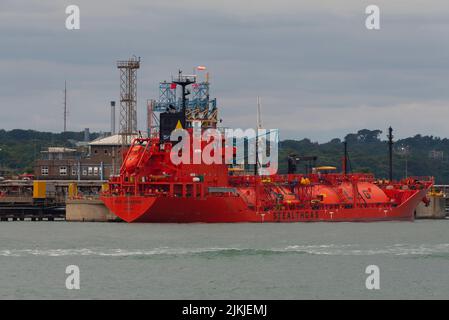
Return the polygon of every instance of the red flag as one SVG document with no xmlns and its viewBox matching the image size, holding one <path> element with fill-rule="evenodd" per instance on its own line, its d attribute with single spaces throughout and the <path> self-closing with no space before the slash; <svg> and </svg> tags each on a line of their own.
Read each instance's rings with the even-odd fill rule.
<svg viewBox="0 0 449 320">
<path fill-rule="evenodd" d="M 177 86 L 176 83 L 171 83 L 170 88 L 171 89 L 176 89 Z"/>
</svg>

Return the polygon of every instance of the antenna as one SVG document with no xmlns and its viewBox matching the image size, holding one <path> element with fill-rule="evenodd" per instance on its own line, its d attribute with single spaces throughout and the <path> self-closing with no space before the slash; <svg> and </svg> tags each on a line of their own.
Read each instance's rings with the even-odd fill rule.
<svg viewBox="0 0 449 320">
<path fill-rule="evenodd" d="M 389 181 L 391 182 L 393 179 L 393 138 L 394 138 L 393 134 L 393 130 L 391 126 L 390 126 L 388 130 L 388 136 L 389 155 Z"/>
<path fill-rule="evenodd" d="M 67 87 L 66 82 L 65 80 L 64 93 L 64 125 L 63 132 L 66 132 L 67 130 Z"/>
<path fill-rule="evenodd" d="M 262 129 L 261 114 L 261 102 L 260 102 L 261 100 L 259 96 L 257 98 L 257 127 L 258 129 Z"/>
<path fill-rule="evenodd" d="M 262 129 L 261 117 L 260 100 L 261 100 L 259 96 L 257 96 L 257 123 L 256 138 L 255 136 L 256 142 L 256 146 L 255 150 L 256 153 L 255 158 L 256 156 L 254 170 L 254 175 L 257 176 L 259 172 L 258 168 L 259 166 L 258 152 L 259 136 L 258 130 L 261 129 Z"/>
<path fill-rule="evenodd" d="M 256 135 L 255 140 L 256 138 L 255 144 L 256 142 L 255 155 L 254 175 L 255 177 L 255 195 L 256 209 L 256 213 L 259 213 L 259 197 L 258 195 L 259 191 L 258 182 L 259 166 L 258 151 L 259 153 L 258 146 L 259 142 L 258 129 L 261 129 L 262 127 L 260 111 L 260 98 L 261 97 L 257 96 L 257 124 Z"/>
</svg>

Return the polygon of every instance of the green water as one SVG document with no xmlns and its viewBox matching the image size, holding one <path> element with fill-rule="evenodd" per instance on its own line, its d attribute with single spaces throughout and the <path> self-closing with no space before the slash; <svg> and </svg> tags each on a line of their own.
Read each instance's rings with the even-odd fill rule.
<svg viewBox="0 0 449 320">
<path fill-rule="evenodd" d="M 332 223 L 252 224 L 136 224 L 114 223 L 20 222 L 0 222 L 0 299 L 6 299 L 73 299 L 257 299 L 360 298 L 364 299 L 393 298 L 407 299 L 416 298 L 449 298 L 449 220 L 431 221 L 376 223 Z M 374 264 L 380 268 L 380 290 L 367 290 L 365 286 L 365 267 Z M 77 265 L 80 269 L 80 290 L 68 290 L 65 286 L 67 265 Z"/>
</svg>

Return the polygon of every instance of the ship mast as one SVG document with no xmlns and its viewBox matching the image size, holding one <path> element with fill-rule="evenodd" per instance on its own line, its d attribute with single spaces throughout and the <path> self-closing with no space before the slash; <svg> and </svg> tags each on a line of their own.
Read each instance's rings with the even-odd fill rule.
<svg viewBox="0 0 449 320">
<path fill-rule="evenodd" d="M 256 152 L 255 159 L 256 157 L 255 162 L 254 175 L 257 176 L 258 174 L 259 161 L 258 160 L 258 154 L 259 134 L 258 130 L 261 129 L 262 129 L 261 114 L 261 110 L 260 105 L 261 107 L 260 98 L 258 95 L 257 100 L 257 116 L 256 143 L 255 141 L 256 145 L 255 152 Z"/>
<path fill-rule="evenodd" d="M 177 85 L 181 86 L 182 99 L 181 104 L 182 102 L 182 114 L 184 115 L 184 119 L 186 116 L 187 101 L 187 97 L 190 93 L 190 92 L 186 87 L 196 82 L 196 75 L 189 76 L 187 75 L 182 76 L 182 72 L 180 69 L 178 72 L 178 78 L 171 81 Z"/>
<path fill-rule="evenodd" d="M 389 155 L 389 178 L 390 184 L 393 179 L 393 134 L 393 130 L 391 126 L 390 126 L 388 130 L 389 131 L 388 136 Z"/>
<path fill-rule="evenodd" d="M 256 142 L 255 154 L 256 152 L 255 159 L 254 173 L 255 193 L 255 204 L 256 214 L 260 213 L 259 212 L 259 194 L 258 173 L 258 167 L 259 163 L 258 158 L 258 139 L 259 141 L 258 133 L 258 129 L 262 128 L 261 118 L 260 111 L 260 98 L 258 95 L 257 100 L 257 118 L 256 139 L 255 144 Z"/>
<path fill-rule="evenodd" d="M 260 98 L 258 95 L 257 100 L 257 125 L 258 129 L 262 129 L 261 112 L 261 107 Z"/>
</svg>

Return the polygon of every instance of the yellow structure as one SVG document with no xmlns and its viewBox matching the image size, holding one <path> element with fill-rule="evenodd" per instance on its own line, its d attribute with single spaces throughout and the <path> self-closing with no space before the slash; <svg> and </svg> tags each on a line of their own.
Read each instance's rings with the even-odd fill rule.
<svg viewBox="0 0 449 320">
<path fill-rule="evenodd" d="M 101 189 L 102 192 L 106 192 L 109 191 L 109 184 L 107 183 L 103 183 Z"/>
<path fill-rule="evenodd" d="M 68 197 L 71 198 L 76 198 L 78 195 L 78 188 L 76 183 L 70 183 L 68 187 Z"/>
<path fill-rule="evenodd" d="M 38 199 L 44 199 L 46 198 L 46 194 L 47 186 L 46 181 L 41 181 L 35 180 L 37 181 L 33 181 L 33 198 Z"/>
<path fill-rule="evenodd" d="M 318 171 L 332 171 L 337 169 L 336 167 L 332 166 L 322 166 L 314 168 Z"/>
</svg>

